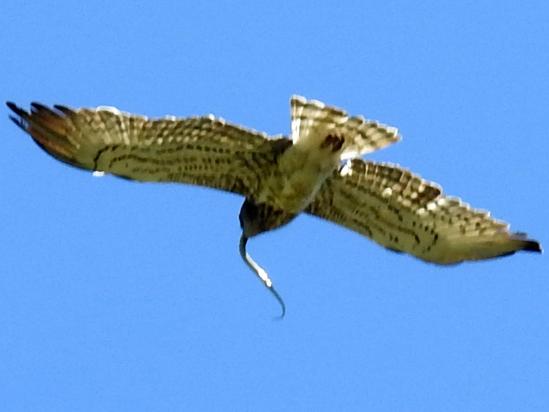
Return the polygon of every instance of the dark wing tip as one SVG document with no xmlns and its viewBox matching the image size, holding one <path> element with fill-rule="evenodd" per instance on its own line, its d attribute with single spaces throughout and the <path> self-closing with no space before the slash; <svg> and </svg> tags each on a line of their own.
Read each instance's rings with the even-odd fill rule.
<svg viewBox="0 0 549 412">
<path fill-rule="evenodd" d="M 46 106 L 38 102 L 34 101 L 30 103 L 31 107 L 32 108 L 36 110 L 48 110 L 50 109 Z"/>
<path fill-rule="evenodd" d="M 30 103 L 31 109 L 30 113 L 18 106 L 13 102 L 7 100 L 6 105 L 11 111 L 17 115 L 22 119 L 26 120 L 34 114 L 40 115 L 43 114 L 51 115 L 57 117 L 61 115 L 50 108 L 42 104 L 37 102 Z M 11 117 L 13 121 L 13 117 L 9 116 Z"/>
<path fill-rule="evenodd" d="M 26 126 L 22 119 L 14 116 L 12 115 L 10 115 L 8 116 L 11 121 L 24 131 L 27 131 Z"/>
<path fill-rule="evenodd" d="M 10 101 L 6 101 L 6 106 L 11 109 L 11 110 L 15 112 L 16 111 L 19 109 L 20 110 L 14 102 Z"/>
<path fill-rule="evenodd" d="M 520 241 L 521 242 L 521 246 L 520 250 L 521 250 L 538 253 L 542 253 L 542 248 L 541 244 L 537 241 L 532 239 L 529 239 L 526 233 L 521 232 L 517 232 L 513 234 L 513 238 Z"/>
<path fill-rule="evenodd" d="M 14 103 L 10 101 L 7 101 L 6 104 L 7 107 L 13 112 L 19 116 L 23 118 L 29 117 L 27 116 L 30 114 L 23 109 L 19 107 Z"/>
<path fill-rule="evenodd" d="M 66 115 L 69 115 L 74 114 L 74 110 L 71 109 L 65 106 L 57 104 L 54 104 L 53 107 L 57 111 Z"/>
<path fill-rule="evenodd" d="M 31 102 L 31 111 L 33 114 L 42 115 L 49 115 L 57 118 L 60 117 L 60 114 L 49 107 L 38 102 Z"/>
<path fill-rule="evenodd" d="M 524 244 L 524 246 L 522 250 L 527 251 L 538 253 L 542 253 L 543 252 L 542 247 L 540 243 L 534 240 L 526 240 Z"/>
<path fill-rule="evenodd" d="M 516 232 L 511 235 L 513 239 L 520 241 L 520 246 L 519 250 L 523 250 L 529 252 L 542 253 L 543 251 L 539 242 L 533 239 L 529 239 L 527 234 L 523 232 Z"/>
<path fill-rule="evenodd" d="M 74 159 L 77 148 L 67 137 L 68 130 L 67 126 L 65 112 L 55 108 L 50 108 L 38 102 L 32 102 L 30 113 L 10 101 L 6 101 L 6 105 L 15 115 L 9 115 L 10 120 L 14 122 L 17 126 L 30 135 L 34 142 L 42 149 L 50 155 L 59 160 L 66 163 L 79 168 L 85 168 Z"/>
<path fill-rule="evenodd" d="M 24 131 L 27 131 L 27 122 L 30 114 L 23 109 L 19 107 L 14 103 L 10 101 L 6 101 L 6 105 L 16 116 L 12 115 L 8 115 L 9 119 L 12 121 L 20 128 Z"/>
</svg>

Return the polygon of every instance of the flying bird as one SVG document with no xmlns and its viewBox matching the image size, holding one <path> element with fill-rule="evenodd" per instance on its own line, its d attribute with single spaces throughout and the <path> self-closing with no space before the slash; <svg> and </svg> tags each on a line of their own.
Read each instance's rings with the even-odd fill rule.
<svg viewBox="0 0 549 412">
<path fill-rule="evenodd" d="M 400 139 L 397 129 L 357 116 L 350 116 L 344 110 L 295 95 L 291 99 L 291 137 L 269 136 L 210 115 L 183 118 L 169 117 L 153 119 L 120 111 L 112 107 L 83 108 L 75 109 L 59 105 L 49 107 L 33 102 L 29 112 L 7 101 L 13 114 L 9 117 L 50 155 L 74 167 L 145 182 L 174 182 L 200 185 L 235 193 L 245 196 L 239 216 L 242 232 L 238 249 L 244 261 L 279 301 L 284 316 L 285 306 L 266 271 L 251 258 L 245 249 L 249 238 L 286 225 L 302 212 L 328 220 L 353 230 L 394 251 L 405 252 L 425 261 L 440 264 L 452 264 L 513 254 L 518 251 L 542 252 L 540 244 L 523 233 L 510 232 L 507 223 L 491 218 L 488 212 L 474 209 L 458 198 L 446 196 L 437 184 L 429 182 L 397 165 L 362 160 L 361 156 L 395 143 Z"/>
</svg>

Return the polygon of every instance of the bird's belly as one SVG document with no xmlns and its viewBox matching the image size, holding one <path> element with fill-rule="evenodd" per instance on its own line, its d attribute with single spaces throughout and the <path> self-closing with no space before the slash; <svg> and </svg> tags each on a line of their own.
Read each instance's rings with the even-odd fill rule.
<svg viewBox="0 0 549 412">
<path fill-rule="evenodd" d="M 295 213 L 299 212 L 302 210 L 312 201 L 325 179 L 325 176 L 319 176 L 318 172 L 305 169 L 302 169 L 287 177 L 284 182 L 278 195 L 281 205 L 283 209 Z"/>
<path fill-rule="evenodd" d="M 285 211 L 293 213 L 299 213 L 309 205 L 328 176 L 338 167 L 339 163 L 337 158 L 322 156 L 313 156 L 309 153 L 289 152 L 284 159 L 282 159 L 276 172 L 267 179 L 267 183 L 259 200 L 273 205 Z"/>
</svg>

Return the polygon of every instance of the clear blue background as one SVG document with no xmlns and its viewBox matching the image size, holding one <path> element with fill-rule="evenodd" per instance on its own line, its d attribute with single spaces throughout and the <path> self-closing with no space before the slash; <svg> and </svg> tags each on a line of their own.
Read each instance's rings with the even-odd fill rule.
<svg viewBox="0 0 549 412">
<path fill-rule="evenodd" d="M 101 179 L 65 166 L 45 155 L 8 120 L 6 107 L 0 125 L 3 153 L 0 163 L 0 410 L 5 411 L 185 411 L 196 410 L 549 411 L 549 274 L 546 256 L 530 254 L 447 268 L 428 265 L 407 256 L 394 254 L 343 228 L 304 215 L 283 229 L 252 240 L 249 251 L 269 270 L 289 309 L 284 322 L 271 321 L 280 308 L 239 259 L 238 250 L 240 197 L 192 186 L 140 184 L 108 177 Z M 218 2 L 4 1 L 0 7 L 0 98 L 26 105 L 33 100 L 77 106 L 110 105 L 151 116 L 213 113 L 271 134 L 289 132 L 289 96 L 296 92 L 399 127 L 404 141 L 370 157 L 399 163 L 444 186 L 447 193 L 455 194 L 548 244 L 549 7 L 545 1 L 382 2 Z"/>
</svg>

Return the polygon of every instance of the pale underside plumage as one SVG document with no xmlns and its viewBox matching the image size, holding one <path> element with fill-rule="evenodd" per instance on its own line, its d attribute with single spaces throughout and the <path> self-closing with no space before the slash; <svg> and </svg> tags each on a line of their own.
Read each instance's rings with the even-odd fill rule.
<svg viewBox="0 0 549 412">
<path fill-rule="evenodd" d="M 241 253 L 246 262 L 279 299 L 266 272 L 261 272 L 245 251 L 247 238 L 286 224 L 303 211 L 345 226 L 362 234 L 392 250 L 406 252 L 426 261 L 442 264 L 489 258 L 513 253 L 520 250 L 541 251 L 539 244 L 520 233 L 511 233 L 505 223 L 492 219 L 487 212 L 472 209 L 458 199 L 443 195 L 439 187 L 398 166 L 360 160 L 357 156 L 382 148 L 399 140 L 396 129 L 358 116 L 350 117 L 343 110 L 326 106 L 320 102 L 295 96 L 291 100 L 292 131 L 291 140 L 283 137 L 269 138 L 266 134 L 234 125 L 212 116 L 181 118 L 168 117 L 154 120 L 121 112 L 114 108 L 72 109 L 62 106 L 47 107 L 34 103 L 29 113 L 10 102 L 8 107 L 17 115 L 11 119 L 30 134 L 41 147 L 59 160 L 80 168 L 104 172 L 139 181 L 176 182 L 201 185 L 237 193 L 246 197 L 240 216 L 243 231 Z"/>
</svg>

